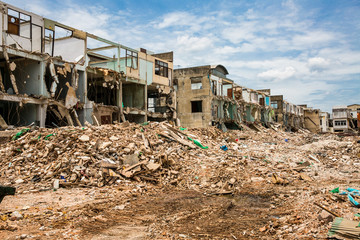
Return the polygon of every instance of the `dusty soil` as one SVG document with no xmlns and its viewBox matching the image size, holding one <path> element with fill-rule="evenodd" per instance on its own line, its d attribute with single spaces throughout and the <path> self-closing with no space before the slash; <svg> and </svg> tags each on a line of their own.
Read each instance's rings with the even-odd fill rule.
<svg viewBox="0 0 360 240">
<path fill-rule="evenodd" d="M 173 189 L 143 194 L 131 193 L 124 194 L 118 188 L 105 188 L 98 192 L 96 199 L 89 201 L 89 195 L 94 190 L 86 189 L 62 189 L 55 191 L 22 194 L 15 197 L 11 196 L 6 197 L 1 205 L 2 212 L 6 209 L 10 212 L 21 209 L 25 217 L 20 221 L 8 223 L 19 228 L 15 231 L 0 231 L 0 239 L 15 239 L 24 234 L 35 239 L 52 239 L 57 238 L 80 239 L 173 239 L 181 238 L 204 239 L 247 239 L 265 237 L 269 235 L 261 233 L 259 229 L 268 223 L 271 218 L 277 218 L 286 213 L 287 209 L 280 206 L 274 210 L 270 208 L 274 192 L 268 191 L 248 190 L 236 195 L 206 195 L 200 192 L 190 190 L 186 191 L 177 191 Z M 24 209 L 19 208 L 26 205 Z"/>
</svg>

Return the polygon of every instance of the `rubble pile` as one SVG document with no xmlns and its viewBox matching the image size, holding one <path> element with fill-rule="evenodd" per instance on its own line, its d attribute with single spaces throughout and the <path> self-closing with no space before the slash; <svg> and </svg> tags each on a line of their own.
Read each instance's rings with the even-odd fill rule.
<svg viewBox="0 0 360 240">
<path fill-rule="evenodd" d="M 230 203 L 240 209 L 243 203 L 236 204 L 237 196 L 259 196 L 267 202 L 252 204 L 266 206 L 267 216 L 261 216 L 268 221 L 254 232 L 248 232 L 244 235 L 250 238 L 262 236 L 266 239 L 275 236 L 280 239 L 293 239 L 303 235 L 311 238 L 324 237 L 331 228 L 336 235 L 339 228 L 336 224 L 332 227 L 332 223 L 338 215 L 350 221 L 358 220 L 352 203 L 345 196 L 329 191 L 338 187 L 342 190 L 352 187 L 359 189 L 359 180 L 360 174 L 356 167 L 360 164 L 360 151 L 358 137 L 349 136 L 343 137 L 332 134 L 318 135 L 303 130 L 293 133 L 259 126 L 224 132 L 214 127 L 203 129 L 188 129 L 176 127 L 164 122 L 149 122 L 142 124 L 124 122 L 111 125 L 76 127 L 66 127 L 50 129 L 23 129 L 12 136 L 13 140 L 2 144 L 0 151 L 1 182 L 5 185 L 11 185 L 17 187 L 17 194 L 63 188 L 72 189 L 86 188 L 97 196 L 104 189 L 107 195 L 102 198 L 111 200 L 120 193 L 131 194 L 121 196 L 125 199 L 136 196 L 146 202 L 147 196 L 160 193 L 165 194 L 165 189 L 177 192 L 193 191 L 208 197 L 225 195 L 234 199 Z M 169 226 L 169 221 L 151 220 L 160 233 Z M 69 215 L 74 221 L 86 213 L 78 209 Z M 180 215 L 202 218 L 191 214 L 193 204 L 184 206 L 190 209 Z M 10 212 L 7 217 L 24 221 L 16 213 Z M 210 210 L 199 205 L 196 211 L 204 214 Z M 187 219 L 176 215 L 168 215 L 169 219 Z M 221 215 L 222 210 L 214 207 L 211 212 Z M 349 195 L 356 201 L 359 196 L 353 192 Z M 340 225 L 348 222 L 336 219 Z M 121 208 L 130 203 L 125 201 Z M 228 203 L 223 204 L 227 210 Z"/>
<path fill-rule="evenodd" d="M 163 175 L 169 175 L 176 176 L 177 172 L 170 167 L 177 157 L 188 149 L 193 149 L 197 147 L 194 143 L 184 138 L 184 134 L 175 133 L 167 128 L 173 128 L 169 125 L 156 123 L 143 126 L 126 122 L 125 123 L 98 127 L 90 126 L 83 128 L 66 128 L 30 130 L 23 130 L 18 133 L 19 138 L 4 145 L 0 151 L 1 165 L 1 176 L 5 178 L 8 184 L 38 183 L 46 186 L 58 179 L 57 185 L 64 186 L 100 186 L 112 184 L 120 179 L 130 179 L 156 182 L 160 181 L 172 180 L 168 177 L 164 178 Z M 177 141 L 182 141 L 180 148 Z"/>
</svg>

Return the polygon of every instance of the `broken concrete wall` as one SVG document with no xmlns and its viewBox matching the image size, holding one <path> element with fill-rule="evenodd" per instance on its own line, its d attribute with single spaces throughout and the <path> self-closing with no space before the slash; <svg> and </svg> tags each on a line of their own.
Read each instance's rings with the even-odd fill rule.
<svg viewBox="0 0 360 240">
<path fill-rule="evenodd" d="M 96 119 L 100 125 L 109 124 L 111 124 L 118 119 L 119 110 L 117 107 L 111 106 L 103 106 L 98 104 L 94 104 L 93 111 L 93 113 L 96 118 Z"/>
<path fill-rule="evenodd" d="M 255 120 L 256 107 L 255 109 L 253 105 L 251 105 L 247 104 L 245 108 L 246 110 L 245 109 L 246 117 L 246 121 L 249 122 L 254 122 Z"/>
<path fill-rule="evenodd" d="M 162 53 L 152 54 L 152 56 L 153 56 L 160 59 L 164 60 L 168 62 L 173 62 L 173 51 L 169 52 Z"/>
<path fill-rule="evenodd" d="M 217 115 L 221 115 L 221 107 L 218 106 L 221 104 L 212 103 L 209 74 L 210 70 L 210 66 L 206 66 L 202 67 L 196 67 L 185 69 L 178 69 L 174 71 L 174 80 L 177 84 L 177 114 L 182 126 L 191 127 L 206 127 L 212 124 L 211 123 L 213 118 L 212 114 L 213 110 Z M 191 89 L 191 79 L 195 78 L 201 82 L 203 88 L 197 89 Z M 215 110 L 215 104 L 217 107 Z"/>
<path fill-rule="evenodd" d="M 250 98 L 250 93 L 247 89 L 243 89 L 242 94 L 243 100 L 246 102 L 250 102 L 251 101 Z"/>
<path fill-rule="evenodd" d="M 320 111 L 317 109 L 312 109 L 308 108 L 304 110 L 304 116 L 305 124 L 305 128 L 309 130 L 314 133 L 316 133 L 320 132 Z"/>
<path fill-rule="evenodd" d="M 144 110 L 145 108 L 145 87 L 144 85 L 136 84 L 123 84 L 123 103 L 124 107 L 127 107 L 140 109 Z"/>
<path fill-rule="evenodd" d="M 15 60 L 16 66 L 14 73 L 19 91 L 19 93 L 30 95 L 32 94 L 37 95 L 41 95 L 45 97 L 50 97 L 50 95 L 46 88 L 44 77 L 44 73 L 46 64 L 44 62 L 27 59 L 21 59 L 19 60 Z M 12 86 L 9 79 L 7 85 Z M 5 71 L 6 73 L 9 71 Z"/>
</svg>

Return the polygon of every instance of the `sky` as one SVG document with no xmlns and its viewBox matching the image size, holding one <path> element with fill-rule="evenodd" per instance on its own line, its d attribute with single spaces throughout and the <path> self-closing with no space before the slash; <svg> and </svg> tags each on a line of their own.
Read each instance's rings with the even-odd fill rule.
<svg viewBox="0 0 360 240">
<path fill-rule="evenodd" d="M 174 68 L 221 64 L 226 67 L 229 73 L 228 77 L 239 85 L 255 89 L 271 89 L 271 95 L 284 95 L 285 100 L 295 104 L 306 104 L 311 107 L 330 112 L 333 105 L 341 105 L 360 104 L 360 0 L 258 0 L 208 1 L 190 0 L 175 1 L 161 0 L 157 1 L 141 0 L 60 0 L 7 0 L 5 2 L 73 27 L 77 28 L 135 49 L 142 47 L 156 53 L 174 51 Z"/>
</svg>

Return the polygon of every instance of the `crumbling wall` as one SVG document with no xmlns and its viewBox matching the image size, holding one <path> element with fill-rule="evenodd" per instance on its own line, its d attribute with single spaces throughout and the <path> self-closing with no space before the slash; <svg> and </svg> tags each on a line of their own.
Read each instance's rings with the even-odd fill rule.
<svg viewBox="0 0 360 240">
<path fill-rule="evenodd" d="M 182 126 L 191 127 L 208 127 L 211 123 L 213 118 L 212 115 L 213 107 L 211 94 L 210 84 L 208 76 L 210 68 L 208 67 L 195 67 L 197 68 L 183 69 L 178 69 L 174 71 L 174 78 L 177 82 L 177 114 Z M 191 88 L 191 78 L 195 78 L 193 77 L 201 78 L 202 88 L 193 90 Z M 202 108 L 201 112 L 192 112 L 192 101 L 201 101 Z M 219 107 L 222 104 L 218 104 Z"/>
<path fill-rule="evenodd" d="M 124 107 L 127 107 L 141 109 L 145 109 L 145 101 L 144 103 L 145 95 L 145 87 L 144 85 L 136 84 L 123 84 L 123 103 Z"/>
<path fill-rule="evenodd" d="M 305 128 L 309 130 L 314 133 L 318 133 L 320 130 L 320 121 L 319 110 L 315 109 L 306 109 L 304 113 L 304 118 Z"/>
</svg>

